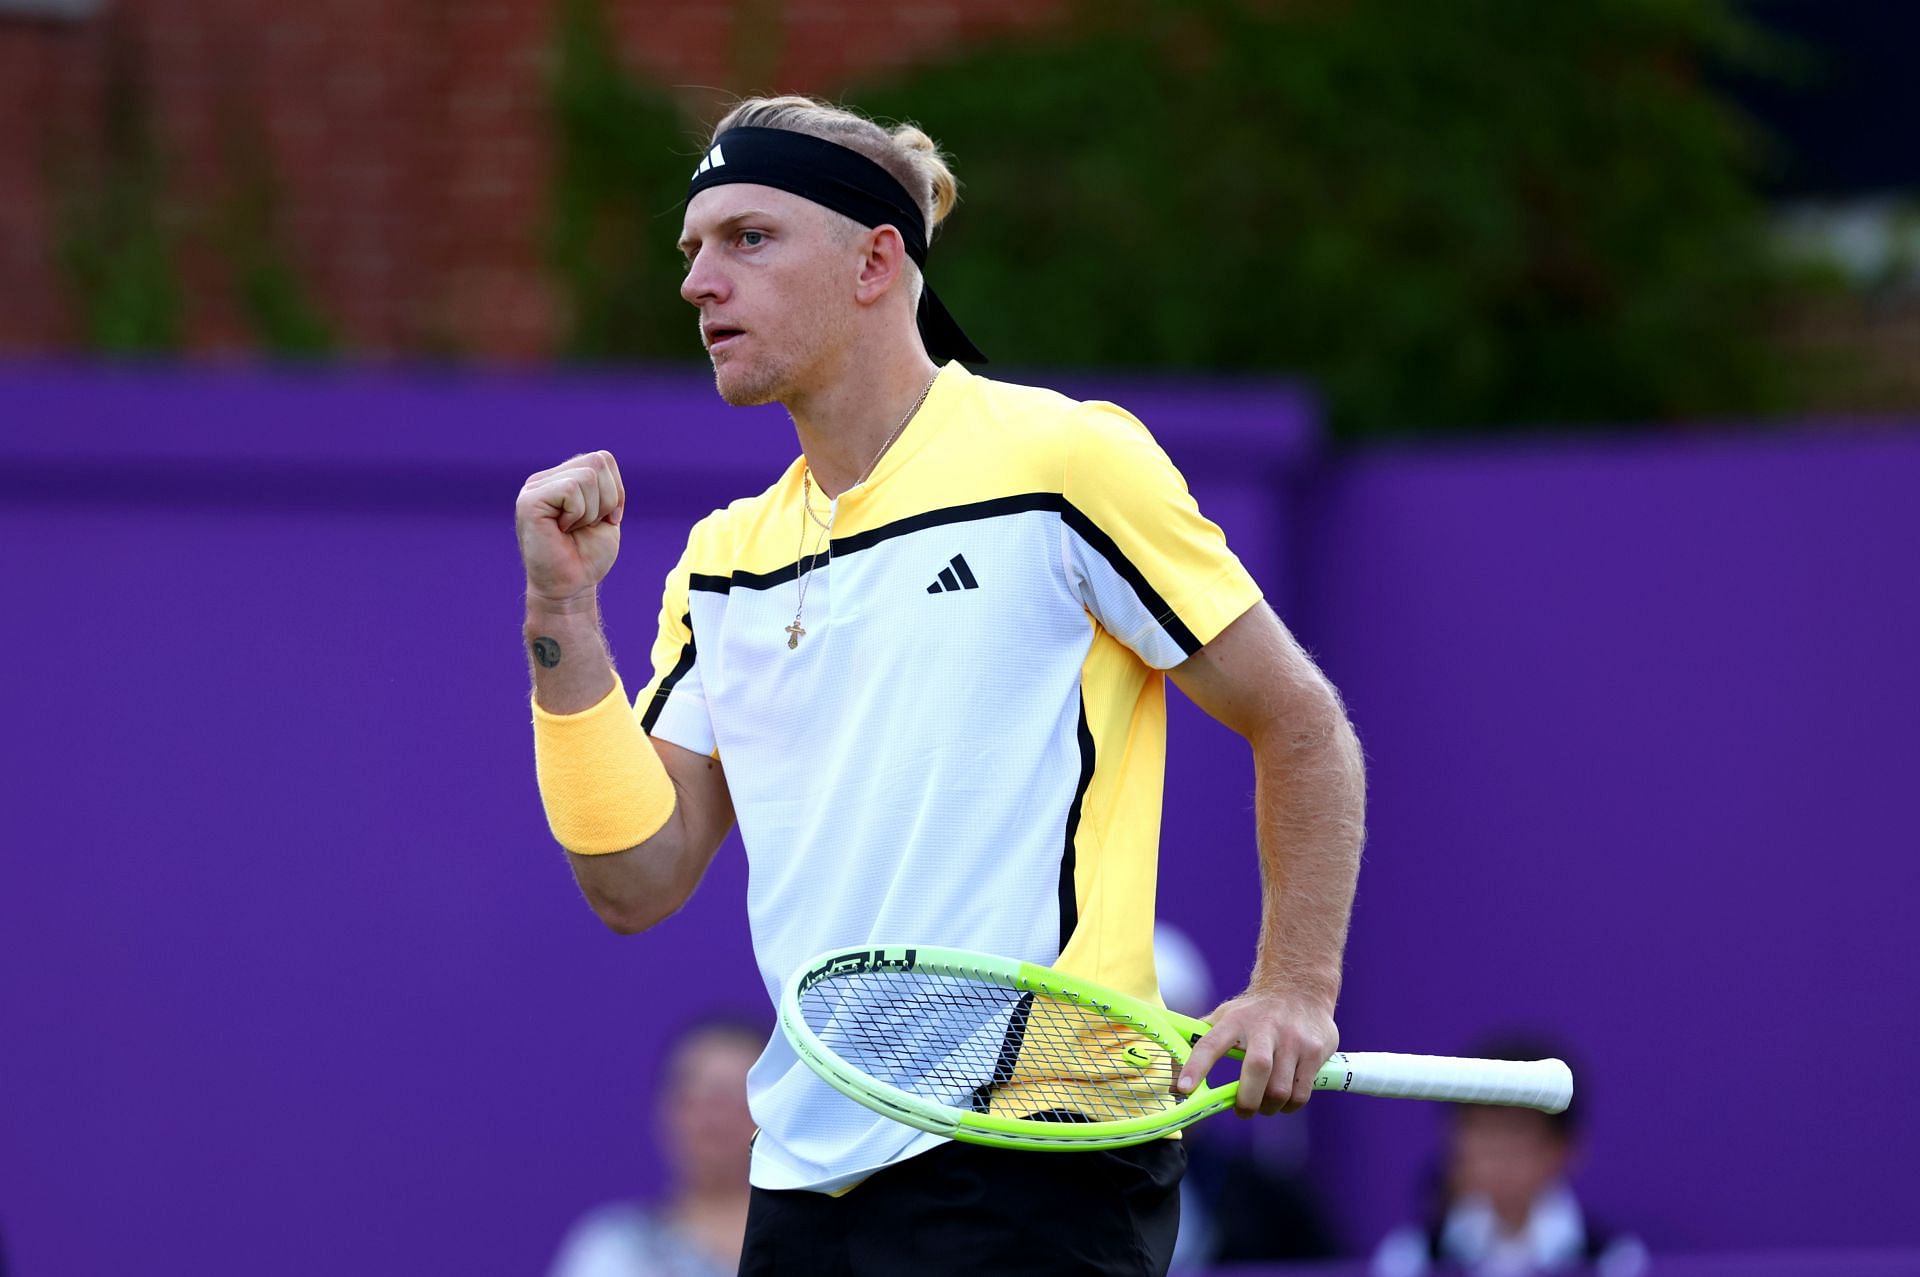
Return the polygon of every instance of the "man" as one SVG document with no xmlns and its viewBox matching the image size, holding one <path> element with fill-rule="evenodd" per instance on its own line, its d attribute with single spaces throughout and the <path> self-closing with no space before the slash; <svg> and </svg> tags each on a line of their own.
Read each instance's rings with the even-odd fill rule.
<svg viewBox="0 0 1920 1277">
<path fill-rule="evenodd" d="M 656 1130 L 668 1176 L 667 1194 L 655 1203 L 618 1202 L 590 1212 L 568 1233 L 549 1277 L 717 1277 L 737 1271 L 749 1195 L 748 1162 L 753 1123 L 746 1106 L 746 1078 L 767 1037 L 762 1026 L 728 1017 L 699 1021 L 680 1033 L 666 1050 L 665 1070 L 655 1105 Z"/>
<path fill-rule="evenodd" d="M 1144 428 L 1118 408 L 978 378 L 959 361 L 981 358 L 926 283 L 927 238 L 954 203 L 955 181 L 924 132 L 893 130 L 803 98 L 748 100 L 720 123 L 690 186 L 680 247 L 720 395 L 736 406 L 780 401 L 793 419 L 802 454 L 770 488 L 701 520 L 667 583 L 650 682 L 630 707 L 600 634 L 595 593 L 617 556 L 626 482 L 609 453 L 578 457 L 528 479 L 516 511 L 528 587 L 537 764 L 549 818 L 591 906 L 616 931 L 639 931 L 667 917 L 688 897 L 737 814 L 751 866 L 749 910 L 757 959 L 771 994 L 804 959 L 833 946 L 914 940 L 1047 962 L 1151 998 L 1153 897 L 1164 752 L 1164 672 L 1254 749 L 1265 914 L 1249 988 L 1220 1007 L 1179 1082 L 1189 1089 L 1229 1047 L 1243 1046 L 1241 1113 L 1296 1110 L 1337 1041 L 1333 1012 L 1363 823 L 1360 751 L 1334 691 L 1288 634 Z M 758 1135 L 742 1273 L 1164 1271 L 1177 1223 L 1178 1140 L 1114 1152 L 1045 1156 L 947 1144 L 856 1107 L 815 1078 L 776 1035 L 749 1078 Z"/>
<path fill-rule="evenodd" d="M 1554 1115 L 1519 1107 L 1461 1105 L 1451 1109 L 1448 1145 L 1434 1213 L 1425 1224 L 1404 1226 L 1389 1234 L 1375 1251 L 1372 1267 L 1375 1277 L 1420 1277 L 1432 1271 L 1502 1277 L 1567 1271 L 1592 1272 L 1597 1277 L 1639 1277 L 1648 1269 L 1648 1252 L 1636 1237 L 1608 1232 L 1584 1213 L 1568 1181 L 1577 1153 L 1577 1134 L 1590 1100 L 1583 1097 Z M 1572 1057 L 1561 1044 L 1524 1035 L 1486 1040 L 1468 1049 L 1469 1056 L 1486 1059 L 1529 1060 Z"/>
</svg>

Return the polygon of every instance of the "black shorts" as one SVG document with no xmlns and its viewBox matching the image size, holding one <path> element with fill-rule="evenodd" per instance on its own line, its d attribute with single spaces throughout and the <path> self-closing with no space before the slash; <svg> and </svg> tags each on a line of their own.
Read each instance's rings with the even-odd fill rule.
<svg viewBox="0 0 1920 1277">
<path fill-rule="evenodd" d="M 951 1142 L 885 1169 L 838 1197 L 810 1191 L 752 1190 L 740 1274 L 744 1277 L 920 1277 L 1089 1274 L 1159 1277 L 1168 1270 L 1179 1222 L 1179 1183 L 1187 1161 L 1182 1143 L 1163 1139 L 1124 1149 L 1077 1152 L 1010 1150 Z"/>
</svg>

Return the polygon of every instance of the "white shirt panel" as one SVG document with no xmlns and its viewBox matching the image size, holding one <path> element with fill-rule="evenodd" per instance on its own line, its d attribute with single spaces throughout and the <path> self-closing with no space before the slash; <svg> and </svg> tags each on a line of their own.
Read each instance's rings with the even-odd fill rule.
<svg viewBox="0 0 1920 1277">
<path fill-rule="evenodd" d="M 801 643 L 786 647 L 800 583 L 736 578 L 724 592 L 697 581 L 689 596 L 701 685 L 750 862 L 749 913 L 760 971 L 774 999 L 794 968 L 827 948 L 902 942 L 968 947 L 1047 964 L 1058 955 L 1061 938 L 1061 884 L 1068 818 L 1088 766 L 1080 740 L 1079 671 L 1092 640 L 1093 624 L 1059 569 L 1059 515 L 1050 509 L 1019 509 L 992 517 L 937 524 L 833 555 L 807 574 Z M 817 1079 L 777 1036 L 749 1078 L 750 1101 L 759 1126 L 752 1180 L 765 1188 L 832 1187 L 931 1142 L 851 1102 Z M 664 736 L 673 723 L 671 696 L 655 727 Z"/>
</svg>

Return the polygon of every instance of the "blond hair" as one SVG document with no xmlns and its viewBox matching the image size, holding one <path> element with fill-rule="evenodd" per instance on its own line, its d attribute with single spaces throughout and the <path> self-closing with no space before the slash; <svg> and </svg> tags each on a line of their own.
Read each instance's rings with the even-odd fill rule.
<svg viewBox="0 0 1920 1277">
<path fill-rule="evenodd" d="M 842 145 L 872 160 L 893 176 L 922 209 L 928 240 L 958 200 L 958 183 L 937 145 L 927 133 L 909 122 L 889 129 L 859 113 L 804 96 L 751 97 L 740 102 L 715 125 L 709 147 L 730 129 L 741 127 L 777 128 L 802 133 Z"/>
</svg>

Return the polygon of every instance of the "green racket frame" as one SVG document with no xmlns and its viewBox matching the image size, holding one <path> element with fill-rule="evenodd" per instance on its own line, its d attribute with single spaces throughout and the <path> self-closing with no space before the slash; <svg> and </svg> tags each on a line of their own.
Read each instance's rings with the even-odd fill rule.
<svg viewBox="0 0 1920 1277">
<path fill-rule="evenodd" d="M 1212 1025 L 1050 968 L 978 952 L 923 945 L 888 944 L 826 951 L 798 967 L 788 979 L 779 1004 L 780 1027 L 800 1058 L 827 1083 L 856 1102 L 908 1126 L 961 1141 L 1007 1148 L 1081 1150 L 1129 1146 L 1159 1138 L 1232 1105 L 1238 1093 L 1238 1080 L 1217 1087 L 1203 1081 L 1163 1112 L 1120 1120 L 1068 1123 L 964 1111 L 916 1096 L 857 1069 L 824 1044 L 804 1020 L 800 994 L 834 976 L 878 969 L 919 972 L 990 984 L 1085 1006 L 1158 1042 L 1180 1066 Z M 1336 1052 L 1315 1077 L 1314 1089 L 1348 1091 L 1379 1096 L 1524 1106 L 1558 1113 L 1570 1103 L 1573 1077 L 1562 1061 L 1490 1061 L 1377 1052 Z"/>
</svg>

